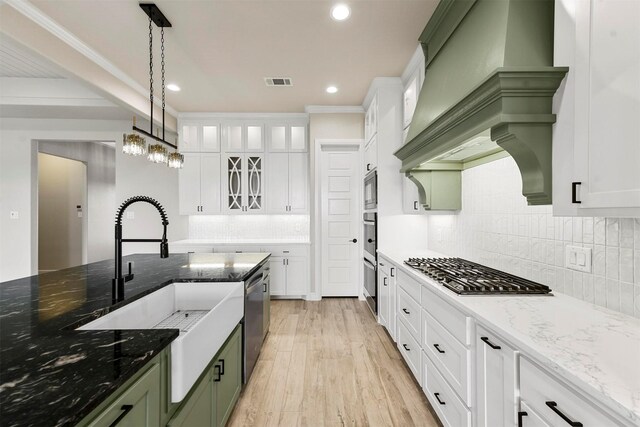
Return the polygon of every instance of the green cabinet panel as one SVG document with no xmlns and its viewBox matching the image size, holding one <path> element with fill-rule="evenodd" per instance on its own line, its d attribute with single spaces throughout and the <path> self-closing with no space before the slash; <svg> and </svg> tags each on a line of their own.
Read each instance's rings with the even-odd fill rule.
<svg viewBox="0 0 640 427">
<path fill-rule="evenodd" d="M 214 392 L 213 379 L 209 370 L 206 373 L 194 387 L 189 394 L 176 414 L 171 420 L 168 425 L 171 427 L 209 427 L 213 426 L 214 418 Z"/>
<path fill-rule="evenodd" d="M 87 424 L 91 427 L 97 427 L 117 425 L 119 427 L 154 427 L 160 425 L 160 367 L 159 363 L 153 363 L 151 367 L 136 381 L 122 393 L 103 411 L 94 419 Z"/>
<path fill-rule="evenodd" d="M 233 409 L 241 391 L 242 383 L 242 352 L 241 329 L 239 325 L 223 348 L 215 362 L 212 372 L 215 390 L 215 408 L 216 426 L 224 426 L 226 423 Z"/>
<path fill-rule="evenodd" d="M 457 170 L 412 170 L 407 173 L 407 177 L 418 186 L 420 202 L 426 210 L 461 210 L 461 171 Z"/>
</svg>

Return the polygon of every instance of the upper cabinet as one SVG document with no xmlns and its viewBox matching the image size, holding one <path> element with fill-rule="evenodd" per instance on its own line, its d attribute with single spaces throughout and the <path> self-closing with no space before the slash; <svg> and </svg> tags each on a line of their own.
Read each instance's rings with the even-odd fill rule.
<svg viewBox="0 0 640 427">
<path fill-rule="evenodd" d="M 378 108 L 377 95 L 373 97 L 373 98 L 369 106 L 366 111 L 365 116 L 365 127 L 364 131 L 365 135 L 365 143 L 369 142 L 371 138 L 377 134 L 378 126 Z"/>
<path fill-rule="evenodd" d="M 264 154 L 259 154 L 227 153 L 224 157 L 225 192 L 224 197 L 225 211 L 229 213 L 260 213 L 264 212 Z"/>
<path fill-rule="evenodd" d="M 304 214 L 309 212 L 309 159 L 307 154 L 303 153 L 273 153 L 269 155 L 269 162 L 266 172 L 267 191 L 266 195 L 267 201 L 267 208 L 270 213 L 279 214 Z"/>
<path fill-rule="evenodd" d="M 640 2 L 608 0 L 595 2 L 574 0 L 558 0 L 556 4 L 555 47 L 555 62 L 559 65 L 569 65 L 571 71 L 562 92 L 558 93 L 554 101 L 558 119 L 554 131 L 554 215 L 567 215 L 640 217 L 640 116 Z"/>
<path fill-rule="evenodd" d="M 265 147 L 264 140 L 264 126 L 260 123 L 244 123 L 238 122 L 236 123 L 227 123 L 222 128 L 222 139 L 225 152 L 263 152 Z"/>
<path fill-rule="evenodd" d="M 214 214 L 220 213 L 221 209 L 220 160 L 220 154 L 214 153 L 185 153 L 184 163 L 183 167 L 179 172 L 179 211 L 181 215 Z"/>
<path fill-rule="evenodd" d="M 270 152 L 308 152 L 308 146 L 307 129 L 306 124 L 276 123 L 266 125 L 267 141 L 267 150 Z"/>
<path fill-rule="evenodd" d="M 179 150 L 186 153 L 193 152 L 220 152 L 220 124 L 216 122 L 200 123 L 202 122 L 183 122 L 179 140 Z"/>
</svg>

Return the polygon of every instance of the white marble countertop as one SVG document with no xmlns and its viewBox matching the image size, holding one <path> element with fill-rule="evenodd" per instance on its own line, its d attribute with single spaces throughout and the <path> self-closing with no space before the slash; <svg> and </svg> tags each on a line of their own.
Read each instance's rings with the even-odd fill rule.
<svg viewBox="0 0 640 427">
<path fill-rule="evenodd" d="M 552 296 L 479 296 L 460 296 L 403 263 L 409 256 L 439 257 L 443 255 L 427 251 L 398 253 L 379 251 L 379 253 L 397 264 L 399 268 L 420 281 L 455 306 L 475 318 L 483 325 L 510 342 L 525 355 L 613 411 L 636 425 L 640 425 L 640 320 L 627 315 L 615 312 L 559 293 Z"/>
<path fill-rule="evenodd" d="M 173 241 L 169 243 L 170 247 L 173 245 L 280 245 L 284 244 L 291 245 L 310 245 L 310 240 L 284 239 L 236 239 L 232 240 L 224 239 L 184 239 L 182 240 Z"/>
</svg>

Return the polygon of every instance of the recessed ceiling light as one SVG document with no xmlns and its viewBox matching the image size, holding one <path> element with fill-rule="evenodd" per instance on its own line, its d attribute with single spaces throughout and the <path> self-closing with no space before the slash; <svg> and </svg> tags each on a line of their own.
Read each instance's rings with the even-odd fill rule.
<svg viewBox="0 0 640 427">
<path fill-rule="evenodd" d="M 176 92 L 180 91 L 181 89 L 178 85 L 171 83 L 169 84 L 165 87 L 169 90 Z"/>
<path fill-rule="evenodd" d="M 332 7 L 331 11 L 331 15 L 334 20 L 341 21 L 348 19 L 350 15 L 350 8 L 345 4 L 337 4 Z"/>
<path fill-rule="evenodd" d="M 335 86 L 329 86 L 326 88 L 326 92 L 332 94 L 336 93 L 338 92 L 338 88 Z"/>
</svg>

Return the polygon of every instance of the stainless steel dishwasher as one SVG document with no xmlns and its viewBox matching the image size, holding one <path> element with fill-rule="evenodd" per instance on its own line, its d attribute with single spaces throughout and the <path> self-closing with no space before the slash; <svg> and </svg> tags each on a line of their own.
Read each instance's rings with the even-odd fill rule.
<svg viewBox="0 0 640 427">
<path fill-rule="evenodd" d="M 264 336 L 264 300 L 265 296 L 263 284 L 263 266 L 245 282 L 244 332 L 244 361 L 243 380 L 246 385 L 253 371 L 261 350 Z"/>
</svg>

